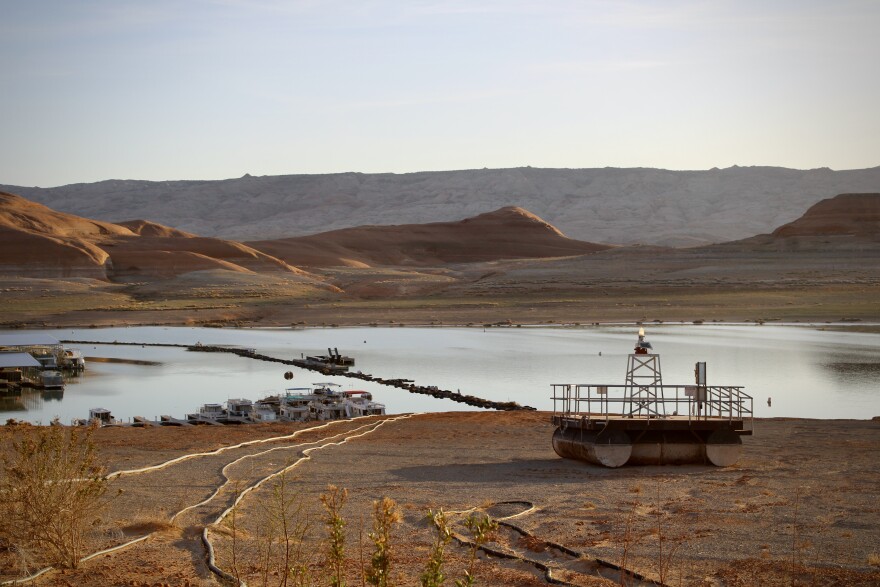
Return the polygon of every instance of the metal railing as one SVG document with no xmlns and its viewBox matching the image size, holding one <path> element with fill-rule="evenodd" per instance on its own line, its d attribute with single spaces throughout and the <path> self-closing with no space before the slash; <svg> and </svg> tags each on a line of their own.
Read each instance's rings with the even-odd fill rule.
<svg viewBox="0 0 880 587">
<path fill-rule="evenodd" d="M 611 418 L 651 418 L 686 417 L 688 421 L 718 419 L 747 421 L 750 430 L 753 416 L 753 398 L 743 391 L 743 387 L 737 386 L 657 385 L 627 384 L 623 385 L 567 384 L 552 384 L 552 394 L 554 416 L 591 420 L 607 420 Z"/>
</svg>

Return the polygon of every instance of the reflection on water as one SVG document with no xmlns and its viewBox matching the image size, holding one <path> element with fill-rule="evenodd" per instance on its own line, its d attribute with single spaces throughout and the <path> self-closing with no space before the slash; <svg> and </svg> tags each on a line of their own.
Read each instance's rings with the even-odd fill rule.
<svg viewBox="0 0 880 587">
<path fill-rule="evenodd" d="M 86 356 L 107 358 L 106 362 L 90 361 L 81 377 L 69 381 L 62 397 L 49 398 L 39 394 L 0 399 L 0 423 L 9 417 L 47 422 L 57 415 L 63 422 L 86 417 L 90 408 L 105 407 L 123 421 L 139 415 L 151 419 L 165 414 L 177 417 L 196 411 L 203 403 L 221 403 L 231 398 L 259 399 L 291 387 L 303 387 L 325 379 L 342 385 L 344 389 L 364 389 L 386 405 L 388 413 L 473 409 L 456 403 L 359 380 L 325 376 L 287 366 L 223 354 L 191 352 L 173 347 L 113 346 L 99 341 L 249 346 L 264 354 L 281 358 L 324 353 L 329 346 L 356 358 L 356 369 L 383 378 L 400 378 L 497 401 L 511 401 L 551 411 L 550 388 L 551 383 L 622 384 L 627 360 L 636 339 L 637 326 L 588 327 L 454 328 L 217 329 L 149 327 L 47 331 L 60 339 L 96 341 L 90 344 L 75 344 Z M 706 360 L 709 385 L 741 385 L 754 398 L 757 417 L 869 418 L 880 413 L 880 334 L 799 326 L 707 325 L 646 325 L 648 338 L 661 358 L 664 384 L 692 384 L 694 363 Z M 286 370 L 294 373 L 293 381 L 284 380 Z"/>
<path fill-rule="evenodd" d="M 857 362 L 834 362 L 821 365 L 843 383 L 860 388 L 865 392 L 876 393 L 880 386 L 880 362 L 863 363 Z"/>
<path fill-rule="evenodd" d="M 64 390 L 54 389 L 50 390 L 18 389 L 13 392 L 6 392 L 0 395 L 0 415 L 3 421 L 11 417 L 23 420 L 31 420 L 30 416 L 24 415 L 13 416 L 12 412 L 28 412 L 43 411 L 46 402 L 62 402 L 64 395 Z"/>
</svg>

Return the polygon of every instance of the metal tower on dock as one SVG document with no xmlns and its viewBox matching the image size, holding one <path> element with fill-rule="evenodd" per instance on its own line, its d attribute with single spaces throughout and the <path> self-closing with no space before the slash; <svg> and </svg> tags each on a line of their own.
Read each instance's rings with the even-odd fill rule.
<svg viewBox="0 0 880 587">
<path fill-rule="evenodd" d="M 706 362 L 696 362 L 695 384 L 663 385 L 659 356 L 652 353 L 652 345 L 645 340 L 644 330 L 640 328 L 637 342 L 632 354 L 628 355 L 626 379 L 623 385 L 585 383 L 579 384 L 562 383 L 552 384 L 554 407 L 552 421 L 557 427 L 552 437 L 553 448 L 559 456 L 614 468 L 625 464 L 652 465 L 696 463 L 710 463 L 717 466 L 729 466 L 736 462 L 742 449 L 741 436 L 752 435 L 752 398 L 739 386 L 711 386 L 706 383 Z"/>
<path fill-rule="evenodd" d="M 646 341 L 644 328 L 640 328 L 636 345 L 633 353 L 628 356 L 627 372 L 625 382 L 625 416 L 666 417 L 662 387 L 662 379 L 659 355 L 651 354 L 652 345 Z"/>
</svg>

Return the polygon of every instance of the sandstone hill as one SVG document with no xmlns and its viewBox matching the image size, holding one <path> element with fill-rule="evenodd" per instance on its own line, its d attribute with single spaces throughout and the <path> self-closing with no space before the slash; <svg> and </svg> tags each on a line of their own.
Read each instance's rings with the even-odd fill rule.
<svg viewBox="0 0 880 587">
<path fill-rule="evenodd" d="M 299 267 L 443 266 L 453 264 L 487 262 L 504 259 L 560 257 L 593 253 L 611 247 L 567 238 L 557 229 L 528 211 L 513 206 L 460 221 L 411 225 L 357 227 L 297 238 L 259 241 L 248 244 L 196 235 L 146 220 L 136 220 L 114 223 L 95 221 L 55 211 L 12 194 L 0 193 L 0 266 L 5 274 L 42 277 L 87 277 L 120 281 L 173 277 L 197 271 L 220 270 L 244 273 L 280 272 L 297 275 L 306 275 Z"/>
<path fill-rule="evenodd" d="M 774 230 L 772 236 L 776 237 L 843 236 L 851 236 L 876 240 L 880 240 L 880 193 L 870 193 L 868 194 L 841 194 L 833 198 L 824 200 L 810 207 L 805 214 L 796 220 Z"/>
<path fill-rule="evenodd" d="M 197 235 L 152 222 L 145 220 L 129 220 L 115 223 L 122 226 L 141 236 L 176 237 L 191 238 Z"/>
<path fill-rule="evenodd" d="M 0 269 L 4 274 L 37 277 L 84 277 L 115 280 L 149 277 L 169 277 L 193 271 L 220 269 L 239 272 L 278 272 L 300 276 L 303 272 L 275 258 L 238 243 L 212 238 L 203 238 L 151 223 L 136 221 L 126 225 L 97 221 L 55 211 L 12 194 L 0 192 Z"/>
<path fill-rule="evenodd" d="M 348 266 L 353 267 L 380 266 L 434 266 L 492 261 L 501 259 L 558 257 L 593 253 L 611 247 L 567 238 L 559 230 L 528 211 L 517 207 L 506 207 L 493 212 L 456 222 L 443 222 L 414 225 L 368 226 L 337 230 L 310 236 L 248 242 L 249 246 L 297 266 L 316 267 Z"/>
<path fill-rule="evenodd" d="M 877 320 L 880 277 L 880 239 L 876 238 L 876 196 L 872 194 L 843 195 L 815 206 L 800 218 L 759 236 L 723 244 L 683 248 L 638 245 L 610 247 L 565 238 L 555 227 L 521 208 L 509 207 L 457 222 L 351 228 L 298 238 L 242 243 L 202 237 L 143 220 L 115 224 L 59 213 L 7 193 L 0 198 L 0 322 L 11 326 L 46 323 L 79 325 L 120 323 L 298 325 L 409 323 L 578 322 L 718 319 L 723 320 Z"/>
<path fill-rule="evenodd" d="M 105 267 L 110 255 L 94 243 L 104 238 L 134 236 L 127 228 L 110 223 L 91 220 L 55 211 L 12 194 L 0 192 L 0 271 L 7 275 L 16 275 L 62 277 L 78 276 L 101 278 L 106 277 Z"/>
<path fill-rule="evenodd" d="M 690 246 L 734 240 L 765 233 L 796 219 L 811 205 L 839 193 L 880 192 L 880 167 L 836 172 L 829 169 L 799 170 L 769 167 L 734 167 L 701 171 L 672 171 L 656 169 L 555 169 L 521 168 L 387 174 L 344 173 L 321 175 L 251 176 L 219 181 L 151 181 L 114 180 L 49 188 L 0 186 L 58 210 L 98 219 L 143 218 L 192 233 L 237 240 L 288 238 L 365 225 L 418 224 L 463 219 L 513 204 L 529 210 L 576 239 L 606 243 Z"/>
<path fill-rule="evenodd" d="M 795 220 L 778 227 L 769 233 L 718 245 L 710 248 L 715 250 L 730 249 L 751 249 L 757 252 L 764 250 L 809 250 L 819 254 L 827 254 L 832 251 L 848 251 L 863 252 L 869 249 L 880 249 L 880 193 L 861 193 L 857 194 L 842 194 L 821 201 L 812 206 L 801 216 Z"/>
</svg>

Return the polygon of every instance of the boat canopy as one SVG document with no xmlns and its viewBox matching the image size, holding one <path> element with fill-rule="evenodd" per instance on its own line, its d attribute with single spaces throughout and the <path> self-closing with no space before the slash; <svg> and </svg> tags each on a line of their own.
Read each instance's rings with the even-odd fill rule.
<svg viewBox="0 0 880 587">
<path fill-rule="evenodd" d="M 22 352 L 0 352 L 0 368 L 37 368 L 41 367 L 40 362 L 35 359 L 31 354 Z"/>
</svg>

